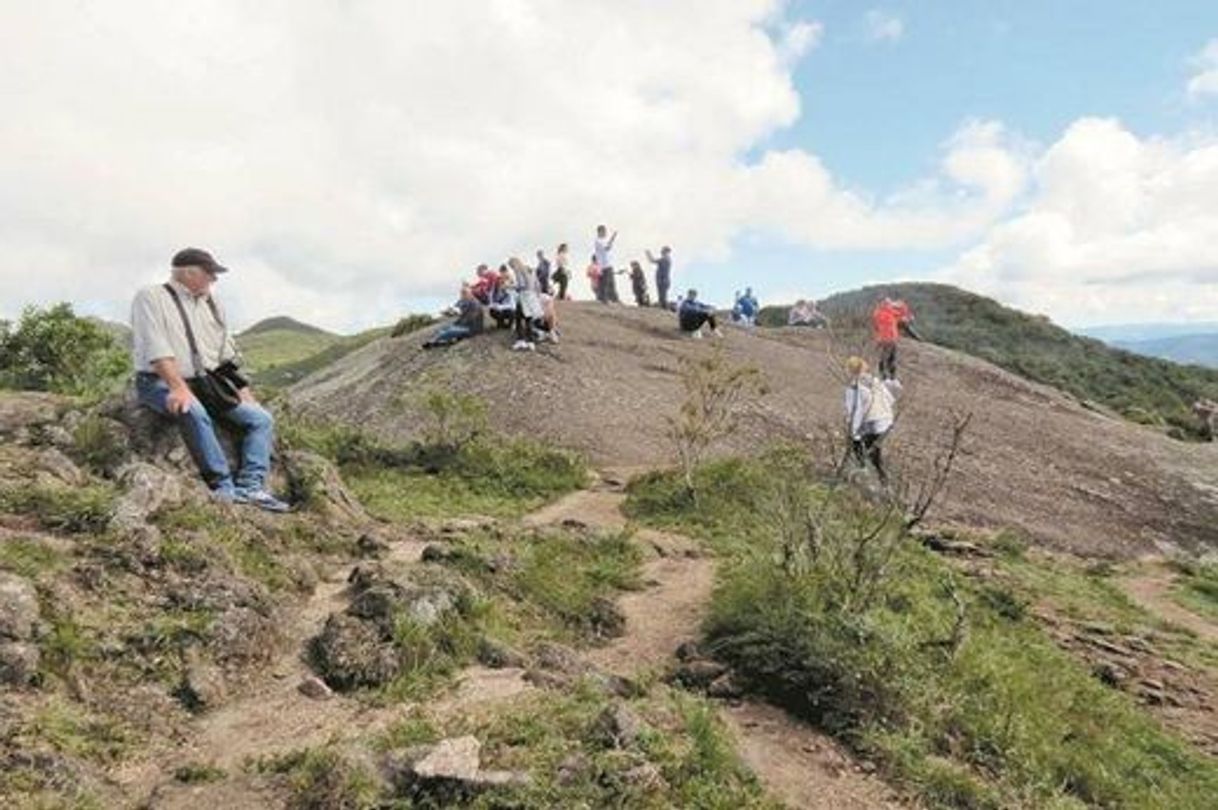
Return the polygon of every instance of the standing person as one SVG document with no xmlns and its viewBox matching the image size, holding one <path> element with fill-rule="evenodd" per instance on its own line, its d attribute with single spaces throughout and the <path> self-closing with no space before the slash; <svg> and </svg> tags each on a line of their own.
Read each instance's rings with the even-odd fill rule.
<svg viewBox="0 0 1218 810">
<path fill-rule="evenodd" d="M 137 397 L 140 405 L 175 420 L 199 472 L 217 501 L 247 503 L 272 512 L 286 512 L 288 505 L 265 490 L 274 438 L 274 417 L 257 402 L 248 381 L 237 370 L 238 353 L 211 289 L 220 275 L 228 271 L 206 251 L 188 247 L 173 256 L 169 282 L 140 289 L 133 300 L 131 320 Z M 221 421 L 241 432 L 240 465 L 235 477 L 216 433 L 214 421 Z"/>
<path fill-rule="evenodd" d="M 659 306 L 664 309 L 669 309 L 668 293 L 671 282 L 671 248 L 663 245 L 658 259 L 653 256 L 650 250 L 645 251 L 647 258 L 655 267 L 655 279 Z"/>
<path fill-rule="evenodd" d="M 523 264 L 519 258 L 513 257 L 508 263 L 515 277 L 516 285 L 515 338 L 512 350 L 534 350 L 537 336 L 544 328 L 545 313 L 535 272 Z"/>
<path fill-rule="evenodd" d="M 869 374 L 866 361 L 856 356 L 848 359 L 846 367 L 850 379 L 845 392 L 845 408 L 852 451 L 856 460 L 864 467 L 869 463 L 874 467 L 882 484 L 887 484 L 888 478 L 882 460 L 881 443 L 894 424 L 894 403 L 900 391 L 900 385 L 895 379 L 881 380 Z"/>
<path fill-rule="evenodd" d="M 680 330 L 696 339 L 702 339 L 702 329 L 704 325 L 709 326 L 713 335 L 721 338 L 723 333 L 719 330 L 714 307 L 697 301 L 697 290 L 690 289 L 677 307 L 678 322 Z"/>
<path fill-rule="evenodd" d="M 555 268 L 553 279 L 557 289 L 557 300 L 567 300 L 567 287 L 570 281 L 569 254 L 567 243 L 561 243 L 557 249 L 555 259 Z"/>
<path fill-rule="evenodd" d="M 463 282 L 459 298 L 454 307 L 458 315 L 454 322 L 441 328 L 431 339 L 421 345 L 425 349 L 447 346 L 480 333 L 484 330 L 484 317 L 482 305 L 474 295 L 472 285 Z"/>
<path fill-rule="evenodd" d="M 594 299 L 599 302 L 603 302 L 601 284 L 600 282 L 601 270 L 597 262 L 595 254 L 590 257 L 589 265 L 586 270 L 586 275 L 590 283 Z"/>
<path fill-rule="evenodd" d="M 536 272 L 540 292 L 547 295 L 551 294 L 551 264 L 544 254 L 543 249 L 537 249 L 536 254 L 537 261 Z"/>
<path fill-rule="evenodd" d="M 737 299 L 737 305 L 739 313 L 739 320 L 745 327 L 752 328 L 755 326 L 760 307 L 757 299 L 754 295 L 751 286 L 745 289 L 744 294 Z"/>
<path fill-rule="evenodd" d="M 902 327 L 913 321 L 913 314 L 904 302 L 884 296 L 874 309 L 872 315 L 873 331 L 879 359 L 878 368 L 881 378 L 885 380 L 895 379 L 897 375 L 897 345 Z"/>
<path fill-rule="evenodd" d="M 611 254 L 617 235 L 616 231 L 609 237 L 606 225 L 598 225 L 596 232 L 596 237 L 594 249 L 595 261 L 600 271 L 599 280 L 600 294 L 597 299 L 603 303 L 620 303 L 616 288 L 615 274 L 612 261 Z"/>
<path fill-rule="evenodd" d="M 639 262 L 637 261 L 631 261 L 630 265 L 631 269 L 630 275 L 633 295 L 637 307 L 646 307 L 650 305 L 646 276 Z"/>
</svg>

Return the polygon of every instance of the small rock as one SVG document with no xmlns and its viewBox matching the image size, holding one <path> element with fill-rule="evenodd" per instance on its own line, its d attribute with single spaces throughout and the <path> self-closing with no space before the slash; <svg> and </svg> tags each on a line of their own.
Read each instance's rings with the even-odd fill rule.
<svg viewBox="0 0 1218 810">
<path fill-rule="evenodd" d="M 676 658 L 680 661 L 687 661 L 703 657 L 698 642 L 691 641 L 687 641 L 680 644 L 675 651 Z"/>
<path fill-rule="evenodd" d="M 32 639 L 40 615 L 37 594 L 32 584 L 23 578 L 11 573 L 0 571 L 0 637 L 21 641 Z"/>
<path fill-rule="evenodd" d="M 597 737 L 609 747 L 622 749 L 632 746 L 638 739 L 645 726 L 642 720 L 624 704 L 616 703 L 603 710 L 595 722 L 594 726 Z"/>
<path fill-rule="evenodd" d="M 211 663 L 195 657 L 194 660 L 189 661 L 177 694 L 187 708 L 194 712 L 203 712 L 222 704 L 226 696 L 226 690 L 223 673 L 218 667 Z"/>
<path fill-rule="evenodd" d="M 311 655 L 316 671 L 331 688 L 343 691 L 364 686 L 378 686 L 391 680 L 400 672 L 401 663 L 392 645 L 384 640 L 376 625 L 345 614 L 331 614 L 320 635 L 313 639 L 310 646 Z"/>
<path fill-rule="evenodd" d="M 626 631 L 626 617 L 616 603 L 611 600 L 598 596 L 589 606 L 588 620 L 595 637 L 601 639 L 616 638 L 622 636 Z"/>
<path fill-rule="evenodd" d="M 566 690 L 572 682 L 572 678 L 552 672 L 534 668 L 526 671 L 522 677 L 524 681 L 538 688 L 559 691 Z"/>
<path fill-rule="evenodd" d="M 629 785 L 647 791 L 660 789 L 666 784 L 660 769 L 649 761 L 626 770 L 622 775 L 622 779 Z"/>
<path fill-rule="evenodd" d="M 707 688 L 706 693 L 708 697 L 723 700 L 732 700 L 740 698 L 743 694 L 743 690 L 737 682 L 733 675 L 729 672 L 714 680 Z"/>
<path fill-rule="evenodd" d="M 493 669 L 512 668 L 524 668 L 528 666 L 527 656 L 512 648 L 491 639 L 484 638 L 480 640 L 477 652 L 477 660 L 483 665 Z"/>
<path fill-rule="evenodd" d="M 383 556 L 388 552 L 389 548 L 388 544 L 382 540 L 368 533 L 363 533 L 358 538 L 356 542 L 356 550 L 359 555 L 364 558 L 379 558 Z"/>
<path fill-rule="evenodd" d="M 36 681 L 40 660 L 40 650 L 35 644 L 19 641 L 0 641 L 0 685 L 12 687 L 24 687 Z"/>
<path fill-rule="evenodd" d="M 319 678 L 313 675 L 306 676 L 299 684 L 297 688 L 300 693 L 314 700 L 327 700 L 333 697 L 333 692 L 327 684 Z"/>
<path fill-rule="evenodd" d="M 52 447 L 43 449 L 38 458 L 38 464 L 40 468 L 48 472 L 58 480 L 71 486 L 81 486 L 87 483 L 88 478 L 86 474 L 60 450 Z"/>
<path fill-rule="evenodd" d="M 468 736 L 446 739 L 439 742 L 424 756 L 413 764 L 412 769 L 416 776 L 426 779 L 472 780 L 478 774 L 480 743 L 474 736 Z"/>
<path fill-rule="evenodd" d="M 694 689 L 705 689 L 722 676 L 728 672 L 728 667 L 721 663 L 707 659 L 692 659 L 684 662 L 677 667 L 671 676 L 671 680 L 687 688 Z"/>
<path fill-rule="evenodd" d="M 544 670 L 576 675 L 581 675 L 591 670 L 591 666 L 581 658 L 577 652 L 571 648 L 554 642 L 539 642 L 532 649 L 534 663 L 537 667 Z"/>
<path fill-rule="evenodd" d="M 567 517 L 563 519 L 560 524 L 564 528 L 571 530 L 585 530 L 590 528 L 588 523 L 580 519 Z"/>
<path fill-rule="evenodd" d="M 1107 661 L 1103 661 L 1096 664 L 1093 668 L 1093 674 L 1104 684 L 1111 687 L 1118 688 L 1129 679 L 1130 673 L 1122 667 Z"/>
<path fill-rule="evenodd" d="M 573 753 L 565 758 L 558 766 L 556 775 L 558 785 L 566 787 L 579 781 L 588 773 L 590 766 L 588 758 L 581 753 Z"/>
</svg>

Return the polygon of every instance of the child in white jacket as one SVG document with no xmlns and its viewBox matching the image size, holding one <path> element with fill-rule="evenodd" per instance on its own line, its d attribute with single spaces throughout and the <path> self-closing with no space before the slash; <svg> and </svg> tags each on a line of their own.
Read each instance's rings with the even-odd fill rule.
<svg viewBox="0 0 1218 810">
<path fill-rule="evenodd" d="M 900 392 L 900 383 L 895 380 L 881 380 L 869 374 L 867 362 L 859 357 L 850 357 L 846 364 L 850 380 L 845 392 L 845 410 L 848 422 L 848 429 L 855 458 L 865 467 L 868 462 L 874 467 L 881 482 L 887 484 L 887 474 L 882 462 L 881 442 L 893 426 L 895 401 Z"/>
</svg>

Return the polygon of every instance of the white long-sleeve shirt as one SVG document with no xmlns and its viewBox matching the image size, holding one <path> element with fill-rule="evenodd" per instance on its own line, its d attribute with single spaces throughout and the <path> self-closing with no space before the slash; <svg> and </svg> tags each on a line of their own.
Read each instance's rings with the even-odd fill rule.
<svg viewBox="0 0 1218 810">
<path fill-rule="evenodd" d="M 895 380 L 880 381 L 869 375 L 863 375 L 845 389 L 845 406 L 851 438 L 860 439 L 864 435 L 873 435 L 882 434 L 891 429 L 894 419 L 894 402 L 900 391 L 900 384 Z"/>
</svg>

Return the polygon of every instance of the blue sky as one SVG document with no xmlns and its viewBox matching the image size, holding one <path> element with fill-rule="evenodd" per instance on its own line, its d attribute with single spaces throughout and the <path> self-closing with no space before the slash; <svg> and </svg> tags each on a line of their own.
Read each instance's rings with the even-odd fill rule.
<svg viewBox="0 0 1218 810">
<path fill-rule="evenodd" d="M 1194 102 L 1185 91 L 1194 56 L 1218 30 L 1218 2 L 1179 1 L 1159 3 L 1082 1 L 900 2 L 877 5 L 800 0 L 789 5 L 790 16 L 818 20 L 825 28 L 818 45 L 803 58 L 793 74 L 802 107 L 798 121 L 755 144 L 748 159 L 774 148 L 800 148 L 817 154 L 841 184 L 880 198 L 934 173 L 944 140 L 966 119 L 996 120 L 1041 146 L 1054 142 L 1071 123 L 1082 117 L 1114 117 L 1138 136 L 1149 137 L 1213 128 L 1218 105 Z M 959 245 L 935 250 L 816 250 L 778 238 L 745 234 L 735 242 L 736 255 L 725 262 L 703 262 L 690 269 L 714 295 L 725 298 L 747 278 L 760 278 L 759 289 L 784 294 L 796 288 L 818 295 L 874 281 L 929 277 L 959 253 Z M 869 11 L 900 22 L 899 37 L 875 40 L 868 18 Z M 1094 315 L 1066 325 L 1128 319 L 1126 311 Z"/>
<path fill-rule="evenodd" d="M 163 278 L 167 258 L 185 244 L 208 247 L 235 271 L 224 283 L 226 302 L 238 325 L 279 313 L 347 332 L 448 302 L 475 266 L 567 242 L 582 263 L 598 222 L 620 229 L 619 265 L 667 242 L 676 248 L 676 282 L 722 304 L 747 284 L 771 303 L 899 278 L 952 282 L 1067 324 L 1218 321 L 1218 2 L 817 2 L 813 0 L 458 0 L 430 4 L 377 0 L 200 0 L 194 3 L 0 0 L 0 92 L 7 114 L 0 119 L 0 318 L 27 304 L 72 300 L 88 313 L 123 319 L 134 288 Z"/>
</svg>

